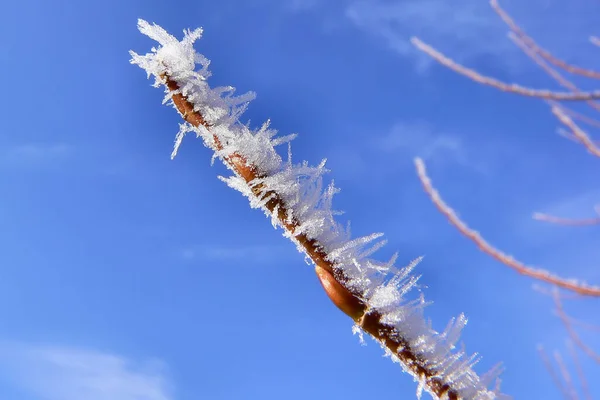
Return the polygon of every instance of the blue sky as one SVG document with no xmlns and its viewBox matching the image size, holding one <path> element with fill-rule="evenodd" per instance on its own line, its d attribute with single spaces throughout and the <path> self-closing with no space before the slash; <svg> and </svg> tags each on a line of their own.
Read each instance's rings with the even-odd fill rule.
<svg viewBox="0 0 600 400">
<path fill-rule="evenodd" d="M 180 119 L 174 110 L 161 106 L 162 92 L 151 87 L 143 71 L 129 64 L 129 49 L 145 54 L 154 44 L 136 30 L 137 17 L 157 23 L 178 36 L 183 28 L 205 27 L 205 34 L 195 47 L 212 61 L 212 85 L 231 85 L 258 93 L 244 118 L 257 125 L 269 118 L 282 133 L 300 133 L 293 145 L 295 159 L 316 163 L 325 157 L 340 192 L 336 204 L 352 222 L 355 236 L 384 231 L 390 243 L 379 254 L 384 260 L 398 249 L 401 264 L 425 254 L 419 267 L 433 325 L 441 330 L 450 318 L 464 311 L 470 319 L 463 338 L 468 351 L 481 353 L 480 373 L 498 362 L 504 362 L 503 388 L 516 398 L 560 398 L 535 350 L 537 344 L 564 352 L 566 333 L 553 313 L 550 299 L 532 290 L 532 282 L 487 258 L 449 226 L 423 193 L 411 163 L 414 156 L 424 156 L 434 183 L 465 220 L 495 244 L 524 261 L 599 284 L 599 229 L 557 227 L 530 220 L 534 210 L 574 217 L 591 216 L 600 196 L 597 185 L 598 161 L 555 133 L 557 123 L 542 102 L 501 93 L 475 84 L 431 62 L 407 44 L 413 34 L 485 73 L 535 86 L 552 84 L 506 39 L 506 30 L 484 0 L 461 0 L 450 6 L 442 0 L 364 1 L 283 0 L 161 1 L 125 1 L 81 2 L 25 0 L 5 4 L 0 21 L 5 90 L 0 145 L 0 322 L 0 398 L 10 400 L 139 400 L 367 398 L 411 397 L 417 386 L 371 342 L 364 348 L 351 333 L 351 322 L 328 302 L 309 265 L 259 211 L 249 209 L 247 201 L 216 178 L 227 171 L 220 164 L 210 168 L 210 152 L 198 141 L 186 139 L 175 161 L 168 159 Z M 600 6 L 585 0 L 505 1 L 501 2 L 532 35 L 558 55 L 586 66 L 599 65 L 600 55 L 586 40 L 594 31 Z M 598 324 L 598 300 L 567 302 L 569 313 Z M 599 367 L 581 356 L 590 381 Z M 583 334 L 589 344 L 600 348 L 599 339 Z M 600 398 L 600 386 L 592 384 L 593 395 Z"/>
</svg>

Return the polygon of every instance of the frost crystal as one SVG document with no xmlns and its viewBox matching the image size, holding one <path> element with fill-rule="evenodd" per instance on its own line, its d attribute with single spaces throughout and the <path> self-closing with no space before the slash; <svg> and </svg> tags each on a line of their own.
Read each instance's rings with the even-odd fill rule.
<svg viewBox="0 0 600 400">
<path fill-rule="evenodd" d="M 164 101 L 173 103 L 173 95 L 181 93 L 193 106 L 195 111 L 202 115 L 210 129 L 203 126 L 195 127 L 188 123 L 181 124 L 172 155 L 174 157 L 186 133 L 193 132 L 215 151 L 215 156 L 223 160 L 235 154 L 242 155 L 248 164 L 256 168 L 260 177 L 249 183 L 236 173 L 232 176 L 219 178 L 249 198 L 251 207 L 262 209 L 271 219 L 274 227 L 283 227 L 276 210 L 272 213 L 266 206 L 268 199 L 262 195 L 276 192 L 287 208 L 287 222 L 295 220 L 299 225 L 293 235 L 284 228 L 284 235 L 297 243 L 298 250 L 306 254 L 303 246 L 294 239 L 300 232 L 319 243 L 329 262 L 349 280 L 345 284 L 361 296 L 368 308 L 367 313 L 378 313 L 381 323 L 392 327 L 434 376 L 452 388 L 464 399 L 491 400 L 505 397 L 496 390 L 489 390 L 488 386 L 498 376 L 499 370 L 494 370 L 480 378 L 472 369 L 476 357 L 466 357 L 464 351 L 454 349 L 467 319 L 462 315 L 451 321 L 443 333 L 433 330 L 422 314 L 426 303 L 423 296 L 412 300 L 405 298 L 406 293 L 416 285 L 418 278 L 411 274 L 420 259 L 403 268 L 395 268 L 396 254 L 387 262 L 378 262 L 368 257 L 384 244 L 380 234 L 351 239 L 350 226 L 344 227 L 333 218 L 340 213 L 332 209 L 332 198 L 339 191 L 332 183 L 323 187 L 323 176 L 327 171 L 324 159 L 318 166 L 310 166 L 305 162 L 298 164 L 292 164 L 290 142 L 296 135 L 276 137 L 277 131 L 270 128 L 268 121 L 256 131 L 239 122 L 239 118 L 254 97 L 253 92 L 234 97 L 234 87 L 211 87 L 207 84 L 209 60 L 194 50 L 193 43 L 201 37 L 202 29 L 184 31 L 184 38 L 180 41 L 158 26 L 139 19 L 138 27 L 141 32 L 158 42 L 160 46 L 143 56 L 130 51 L 132 64 L 137 64 L 156 78 L 155 87 L 165 83 L 165 76 L 177 83 L 179 90 L 167 92 Z M 406 365 L 402 364 L 404 370 L 412 374 L 418 385 L 417 394 L 428 390 L 424 376 L 417 374 Z M 288 143 L 287 160 L 283 160 L 275 150 L 275 146 Z M 387 355 L 396 361 L 401 360 L 384 346 Z M 261 185 L 258 193 L 253 192 L 250 186 Z"/>
</svg>

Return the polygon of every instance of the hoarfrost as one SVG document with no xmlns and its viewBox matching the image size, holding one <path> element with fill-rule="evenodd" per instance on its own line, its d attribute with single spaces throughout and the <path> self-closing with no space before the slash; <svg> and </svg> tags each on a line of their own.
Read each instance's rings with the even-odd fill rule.
<svg viewBox="0 0 600 400">
<path fill-rule="evenodd" d="M 235 153 L 245 158 L 249 164 L 257 168 L 260 177 L 248 183 L 238 175 L 219 178 L 249 199 L 251 207 L 261 209 L 269 216 L 274 227 L 282 227 L 282 223 L 277 217 L 277 209 L 274 214 L 266 208 L 266 193 L 277 193 L 287 208 L 286 222 L 297 221 L 299 227 L 293 234 L 284 229 L 284 235 L 296 243 L 299 250 L 310 260 L 303 247 L 293 237 L 301 232 L 319 243 L 330 262 L 350 280 L 346 284 L 361 293 L 370 313 L 376 312 L 381 318 L 381 323 L 392 326 L 410 348 L 438 378 L 452 387 L 464 399 L 487 400 L 505 398 L 497 389 L 489 391 L 488 387 L 501 371 L 497 367 L 480 378 L 472 369 L 477 356 L 465 357 L 465 350 L 455 350 L 460 333 L 467 321 L 463 314 L 451 321 L 443 333 L 436 332 L 422 314 L 427 303 L 422 295 L 415 299 L 407 299 L 406 294 L 417 285 L 418 277 L 411 274 L 420 259 L 414 261 L 404 268 L 395 268 L 396 254 L 387 262 L 381 262 L 368 258 L 385 243 L 380 232 L 360 238 L 351 239 L 349 222 L 345 228 L 333 218 L 341 213 L 332 209 L 332 198 L 339 191 L 333 183 L 323 186 L 323 175 L 329 172 L 325 167 L 325 159 L 318 166 L 309 166 L 307 162 L 292 164 L 290 141 L 297 135 L 277 136 L 277 131 L 270 128 L 270 121 L 265 122 L 258 130 L 252 130 L 238 120 L 254 96 L 253 92 L 234 97 L 235 89 L 229 86 L 212 88 L 208 85 L 210 60 L 194 50 L 193 43 L 202 36 L 202 29 L 184 31 L 184 38 L 180 41 L 157 25 L 138 20 L 139 31 L 161 44 L 146 55 L 139 55 L 131 51 L 132 61 L 155 77 L 155 87 L 164 84 L 164 76 L 177 83 L 179 89 L 175 92 L 167 90 L 164 102 L 173 104 L 172 96 L 180 92 L 204 118 L 210 129 L 182 124 L 176 137 L 172 158 L 176 155 L 186 133 L 190 132 L 203 139 L 205 145 L 213 149 L 216 157 L 223 159 Z M 288 143 L 287 161 L 283 161 L 275 150 L 275 146 Z M 427 389 L 423 376 L 412 375 L 418 383 L 417 396 Z M 384 347 L 387 355 L 399 362 L 398 356 Z M 249 185 L 261 187 L 259 193 L 254 193 Z M 401 364 L 405 371 L 414 374 L 407 365 Z M 215 144 L 216 137 L 221 145 L 219 150 Z M 352 331 L 358 333 L 356 325 Z"/>
</svg>

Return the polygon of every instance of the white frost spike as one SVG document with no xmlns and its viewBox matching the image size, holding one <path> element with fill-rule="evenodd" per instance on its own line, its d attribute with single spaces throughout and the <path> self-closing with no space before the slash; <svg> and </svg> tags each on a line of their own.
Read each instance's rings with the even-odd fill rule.
<svg viewBox="0 0 600 400">
<path fill-rule="evenodd" d="M 358 325 L 354 324 L 356 325 L 353 325 L 352 330 L 353 335 L 358 335 L 359 339 L 359 343 L 363 346 L 366 346 L 366 342 L 364 339 L 364 334 L 362 328 Z"/>
<path fill-rule="evenodd" d="M 193 128 L 190 124 L 186 123 L 182 123 L 184 124 L 179 124 L 180 129 L 176 136 L 173 150 L 171 154 L 171 159 L 174 159 L 176 156 L 180 146 L 186 133 L 194 130 L 193 129 Z"/>
<path fill-rule="evenodd" d="M 489 400 L 502 398 L 498 389 L 489 391 L 488 386 L 498 373 L 496 369 L 480 378 L 472 369 L 475 358 L 464 357 L 464 350 L 455 351 L 460 332 L 467 322 L 463 314 L 451 322 L 443 333 L 436 332 L 424 315 L 424 309 L 427 304 L 422 294 L 416 300 L 405 297 L 410 289 L 416 286 L 418 277 L 411 275 L 420 258 L 403 268 L 394 267 L 397 254 L 388 262 L 381 262 L 368 258 L 384 244 L 384 240 L 371 243 L 382 237 L 379 233 L 352 239 L 349 221 L 345 227 L 333 218 L 341 213 L 332 208 L 332 197 L 339 191 L 333 184 L 323 185 L 323 176 L 329 172 L 325 167 L 325 160 L 316 166 L 309 166 L 307 162 L 293 165 L 290 141 L 297 135 L 277 136 L 277 131 L 270 128 L 269 120 L 255 131 L 238 120 L 254 96 L 253 92 L 234 97 L 235 89 L 230 86 L 211 88 L 208 83 L 210 61 L 194 50 L 193 43 L 202 36 L 202 29 L 184 31 L 184 38 L 180 41 L 157 25 L 139 19 L 138 26 L 141 32 L 158 42 L 159 46 L 143 56 L 133 52 L 131 62 L 155 77 L 155 86 L 164 84 L 165 74 L 180 87 L 175 93 L 180 93 L 192 104 L 194 111 L 200 113 L 211 129 L 202 126 L 194 127 L 187 123 L 182 124 L 176 137 L 172 158 L 176 155 L 186 133 L 193 132 L 222 160 L 233 154 L 240 155 L 257 170 L 259 177 L 251 184 L 262 184 L 262 193 L 275 193 L 286 207 L 286 223 L 292 223 L 299 228 L 293 233 L 285 229 L 283 235 L 295 242 L 300 252 L 305 253 L 307 261 L 312 261 L 295 237 L 301 230 L 309 240 L 314 240 L 327 255 L 326 260 L 347 278 L 346 286 L 356 291 L 367 305 L 369 312 L 380 317 L 380 323 L 390 327 L 433 376 L 452 387 L 462 399 Z M 262 209 L 276 227 L 281 227 L 281 221 L 265 206 L 268 199 L 257 197 L 248 184 L 229 164 L 224 162 L 235 175 L 219 178 L 249 199 L 251 207 Z M 386 353 L 419 382 L 417 394 L 430 390 L 425 377 L 384 346 Z M 288 142 L 288 155 L 285 162 L 274 147 Z M 173 91 L 167 90 L 164 100 L 173 105 Z M 361 335 L 362 331 L 356 325 L 352 331 Z"/>
</svg>

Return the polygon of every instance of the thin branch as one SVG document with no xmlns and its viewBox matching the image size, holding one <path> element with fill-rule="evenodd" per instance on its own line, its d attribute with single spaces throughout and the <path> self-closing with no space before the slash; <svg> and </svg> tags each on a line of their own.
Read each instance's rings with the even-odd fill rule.
<svg viewBox="0 0 600 400">
<path fill-rule="evenodd" d="M 478 246 L 480 250 L 523 275 L 570 290 L 582 295 L 593 296 L 600 296 L 600 287 L 588 285 L 584 282 L 580 282 L 574 279 L 566 279 L 552 274 L 545 270 L 536 268 L 525 264 L 519 261 L 494 247 L 490 244 L 477 232 L 468 227 L 457 215 L 455 211 L 449 206 L 444 201 L 437 190 L 436 190 L 427 174 L 425 165 L 422 159 L 416 157 L 415 162 L 418 176 L 426 192 L 434 204 L 438 209 L 460 233 L 467 237 Z"/>
<path fill-rule="evenodd" d="M 526 34 L 507 12 L 500 7 L 497 0 L 491 0 L 490 3 L 493 9 L 515 34 L 525 42 L 534 52 L 553 65 L 562 69 L 570 73 L 594 79 L 600 79 L 600 72 L 582 68 L 578 66 L 570 64 L 554 56 L 553 54 L 539 46 L 531 37 Z"/>
<path fill-rule="evenodd" d="M 579 143 L 583 144 L 592 154 L 596 155 L 600 154 L 600 149 L 596 143 L 582 130 L 577 126 L 563 110 L 563 106 L 552 100 L 548 100 L 552 107 L 553 113 L 558 116 L 559 120 L 564 124 L 570 127 Z M 582 93 L 580 89 L 574 84 L 562 76 L 560 73 L 550 66 L 527 46 L 520 38 L 513 35 L 511 38 L 525 53 L 556 81 L 562 86 L 576 93 Z M 594 101 L 589 100 L 585 103 L 597 111 L 600 111 L 600 104 Z M 555 109 L 560 110 L 565 117 L 571 121 L 571 125 L 568 124 L 556 114 Z"/>
<path fill-rule="evenodd" d="M 567 108 L 564 104 L 560 104 L 561 107 L 565 113 L 573 118 L 577 119 L 591 126 L 598 128 L 600 128 L 600 120 L 594 119 L 587 116 L 568 107 Z"/>
<path fill-rule="evenodd" d="M 578 400 L 578 396 L 572 380 L 571 376 L 568 371 L 560 354 L 558 351 L 554 351 L 553 354 L 562 376 L 565 383 L 568 396 L 571 400 Z"/>
<path fill-rule="evenodd" d="M 542 213 L 537 213 L 537 212 L 533 214 L 533 218 L 537 220 L 542 221 L 548 222 L 561 225 L 578 226 L 582 226 L 595 225 L 600 224 L 600 217 L 596 218 L 578 219 L 564 218 Z"/>
<path fill-rule="evenodd" d="M 557 106 L 553 106 L 551 110 L 554 115 L 558 118 L 560 122 L 570 129 L 573 134 L 584 146 L 591 154 L 597 157 L 600 157 L 600 147 L 596 145 L 592 139 L 573 121 L 570 117 Z"/>
<path fill-rule="evenodd" d="M 529 88 L 513 83 L 506 83 L 491 77 L 485 76 L 474 70 L 461 65 L 451 59 L 415 37 L 410 40 L 417 48 L 430 56 L 441 64 L 458 73 L 474 81 L 497 89 L 503 91 L 530 97 L 561 101 L 582 101 L 596 99 L 600 98 L 600 91 L 584 92 L 580 93 L 558 92 L 548 90 Z"/>
<path fill-rule="evenodd" d="M 557 133 L 561 136 L 574 142 L 580 144 L 582 143 L 576 136 L 569 131 L 561 127 L 557 128 Z M 593 140 L 594 145 L 598 147 L 599 145 L 600 147 L 600 141 L 596 140 Z"/>
<path fill-rule="evenodd" d="M 600 364 L 600 354 L 597 353 L 584 342 L 583 341 L 573 327 L 571 323 L 570 319 L 564 310 L 560 296 L 557 289 L 553 291 L 553 298 L 556 308 L 556 312 L 567 332 L 572 341 L 587 355 L 596 362 Z"/>
<path fill-rule="evenodd" d="M 574 93 L 585 93 L 578 88 L 575 84 L 567 79 L 559 72 L 551 66 L 535 52 L 518 36 L 511 32 L 508 37 L 531 59 L 540 67 L 552 78 L 560 85 Z M 600 105 L 597 101 L 587 100 L 586 103 L 596 111 L 600 111 Z M 556 105 L 556 101 L 549 101 L 552 105 Z"/>
<path fill-rule="evenodd" d="M 569 316 L 567 316 L 571 324 L 579 327 L 586 330 L 600 333 L 600 326 L 598 325 L 592 324 L 587 322 L 581 321 L 573 317 Z"/>
<path fill-rule="evenodd" d="M 564 387 L 563 383 L 559 378 L 550 360 L 543 347 L 543 346 L 539 345 L 537 349 L 541 359 L 552 380 L 557 388 L 558 388 L 564 397 L 568 400 L 570 400 L 569 394 L 565 387 Z"/>
<path fill-rule="evenodd" d="M 592 400 L 591 394 L 589 390 L 589 386 L 585 374 L 578 357 L 576 349 L 575 349 L 572 341 L 568 339 L 567 345 L 571 357 L 575 366 L 576 371 L 579 381 L 580 381 L 583 394 L 586 400 Z"/>
</svg>

